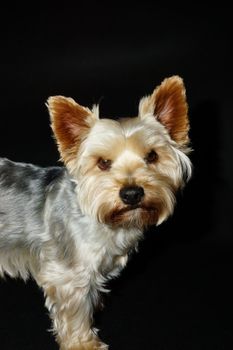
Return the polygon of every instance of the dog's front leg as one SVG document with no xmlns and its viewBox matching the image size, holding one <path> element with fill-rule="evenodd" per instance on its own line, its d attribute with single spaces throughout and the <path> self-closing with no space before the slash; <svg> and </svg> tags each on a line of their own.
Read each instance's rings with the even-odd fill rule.
<svg viewBox="0 0 233 350">
<path fill-rule="evenodd" d="M 108 346 L 101 342 L 91 327 L 94 307 L 90 287 L 74 287 L 71 282 L 66 284 L 57 286 L 54 285 L 46 286 L 45 290 L 46 298 L 46 306 L 48 307 L 53 323 L 53 327 L 56 338 L 60 346 L 60 350 L 104 350 L 108 349 Z"/>
</svg>

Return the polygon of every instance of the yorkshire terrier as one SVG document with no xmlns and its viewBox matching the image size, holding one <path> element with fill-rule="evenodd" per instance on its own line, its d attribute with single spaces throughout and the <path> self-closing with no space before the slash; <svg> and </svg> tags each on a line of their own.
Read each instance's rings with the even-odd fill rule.
<svg viewBox="0 0 233 350">
<path fill-rule="evenodd" d="M 137 117 L 114 120 L 99 118 L 99 108 L 95 104 L 91 110 L 78 104 L 71 98 L 60 96 L 50 97 L 47 102 L 52 128 L 64 167 L 51 167 L 45 168 L 23 163 L 16 163 L 4 158 L 0 158 L 0 274 L 27 279 L 30 274 L 44 291 L 46 302 L 52 321 L 54 334 L 61 350 L 92 350 L 109 349 L 98 337 L 97 331 L 93 326 L 93 312 L 100 302 L 100 294 L 105 291 L 106 282 L 111 278 L 117 276 L 126 263 L 130 252 L 136 249 L 144 231 L 151 225 L 159 225 L 173 213 L 177 191 L 182 188 L 191 175 L 192 166 L 188 155 L 190 150 L 188 133 L 189 129 L 188 108 L 183 80 L 177 75 L 165 79 L 151 94 L 141 99 Z"/>
</svg>

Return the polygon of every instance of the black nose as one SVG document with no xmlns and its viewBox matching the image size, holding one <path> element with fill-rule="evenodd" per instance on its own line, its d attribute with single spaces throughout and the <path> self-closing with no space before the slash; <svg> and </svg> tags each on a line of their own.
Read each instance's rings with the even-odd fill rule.
<svg viewBox="0 0 233 350">
<path fill-rule="evenodd" d="M 120 198 L 122 199 L 123 203 L 130 205 L 134 205 L 138 204 L 144 195 L 144 191 L 142 187 L 138 186 L 124 186 L 120 191 Z"/>
</svg>

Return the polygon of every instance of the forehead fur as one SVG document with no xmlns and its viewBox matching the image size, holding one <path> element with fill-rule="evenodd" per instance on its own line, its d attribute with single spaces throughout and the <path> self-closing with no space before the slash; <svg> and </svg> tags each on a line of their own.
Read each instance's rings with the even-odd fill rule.
<svg viewBox="0 0 233 350">
<path fill-rule="evenodd" d="M 165 128 L 152 116 L 142 120 L 138 117 L 118 120 L 120 121 L 105 119 L 99 120 L 95 123 L 81 149 L 82 154 L 87 156 L 91 154 L 99 153 L 104 155 L 108 158 L 112 154 L 119 154 L 125 149 L 129 149 L 137 153 L 145 152 L 148 147 L 153 147 L 154 145 L 161 146 L 169 140 L 168 134 Z"/>
</svg>

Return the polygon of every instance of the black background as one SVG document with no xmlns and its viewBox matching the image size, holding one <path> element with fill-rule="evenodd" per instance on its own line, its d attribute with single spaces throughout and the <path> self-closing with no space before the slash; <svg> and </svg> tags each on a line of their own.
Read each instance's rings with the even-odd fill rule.
<svg viewBox="0 0 233 350">
<path fill-rule="evenodd" d="M 232 107 L 232 39 L 230 35 L 232 24 L 231 9 L 223 3 L 196 5 L 149 1 L 131 3 L 106 1 L 76 1 L 53 5 L 43 4 L 1 6 L 0 57 L 0 100 L 1 108 L 0 155 L 16 161 L 29 162 L 44 166 L 58 164 L 59 156 L 52 136 L 45 102 L 49 96 L 59 94 L 72 97 L 85 106 L 91 107 L 93 103 L 100 103 L 100 115 L 107 117 L 136 116 L 139 98 L 149 93 L 166 77 L 177 74 L 183 78 L 186 86 L 191 129 L 190 135 L 194 151 L 191 156 L 194 166 L 194 174 L 178 203 L 173 217 L 161 226 L 148 231 L 139 249 L 119 278 L 109 284 L 112 291 L 105 299 L 105 309 L 96 315 L 96 326 L 101 329 L 100 335 L 112 350 L 188 350 L 229 350 L 233 348 L 233 249 L 231 203 L 233 182 Z M 57 349 L 53 336 L 46 331 L 50 326 L 48 314 L 43 305 L 43 295 L 33 281 L 26 283 L 7 278 L 0 282 L 0 350 Z"/>
</svg>

